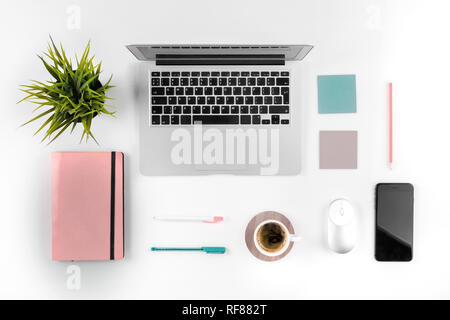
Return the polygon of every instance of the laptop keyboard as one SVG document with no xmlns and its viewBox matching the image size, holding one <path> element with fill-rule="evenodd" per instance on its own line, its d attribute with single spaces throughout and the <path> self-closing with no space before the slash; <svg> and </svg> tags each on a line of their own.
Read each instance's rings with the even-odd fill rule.
<svg viewBox="0 0 450 320">
<path fill-rule="evenodd" d="M 203 71 L 170 72 L 158 71 L 152 71 L 150 82 L 150 122 L 152 126 L 192 125 L 200 122 L 204 125 L 288 125 L 290 120 L 290 96 L 289 85 L 290 79 L 288 71 Z"/>
</svg>

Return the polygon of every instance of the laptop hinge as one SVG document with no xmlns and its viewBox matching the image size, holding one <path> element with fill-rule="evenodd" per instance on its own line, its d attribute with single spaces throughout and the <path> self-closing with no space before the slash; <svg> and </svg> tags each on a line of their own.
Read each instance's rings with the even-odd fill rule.
<svg viewBox="0 0 450 320">
<path fill-rule="evenodd" d="M 226 54 L 228 55 L 220 54 L 156 54 L 156 65 L 172 65 L 177 66 L 184 65 L 188 66 L 189 65 L 285 65 L 285 56 L 281 54 L 242 54 Z"/>
</svg>

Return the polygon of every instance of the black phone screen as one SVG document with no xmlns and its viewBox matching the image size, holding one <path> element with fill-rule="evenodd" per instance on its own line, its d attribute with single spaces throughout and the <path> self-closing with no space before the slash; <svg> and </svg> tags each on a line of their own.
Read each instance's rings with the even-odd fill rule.
<svg viewBox="0 0 450 320">
<path fill-rule="evenodd" d="M 375 258 L 379 261 L 411 261 L 413 254 L 413 208 L 414 190 L 412 185 L 407 183 L 383 183 L 376 186 L 376 221 Z"/>
</svg>

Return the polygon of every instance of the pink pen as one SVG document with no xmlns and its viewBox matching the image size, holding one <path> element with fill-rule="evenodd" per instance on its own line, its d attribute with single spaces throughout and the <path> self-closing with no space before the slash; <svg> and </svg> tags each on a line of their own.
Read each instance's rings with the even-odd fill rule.
<svg viewBox="0 0 450 320">
<path fill-rule="evenodd" d="M 388 97 L 389 111 L 388 109 L 389 117 L 389 151 L 388 160 L 390 168 L 392 171 L 393 163 L 393 89 L 392 82 L 388 82 Z"/>
<path fill-rule="evenodd" d="M 155 220 L 166 221 L 181 221 L 192 222 L 213 223 L 217 223 L 223 221 L 224 218 L 221 216 L 155 216 L 154 218 Z"/>
</svg>

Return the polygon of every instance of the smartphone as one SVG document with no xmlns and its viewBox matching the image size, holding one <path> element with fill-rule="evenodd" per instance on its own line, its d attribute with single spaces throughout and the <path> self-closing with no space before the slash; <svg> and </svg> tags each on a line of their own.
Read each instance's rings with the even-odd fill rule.
<svg viewBox="0 0 450 320">
<path fill-rule="evenodd" d="M 375 257 L 377 261 L 411 261 L 413 257 L 413 229 L 414 221 L 413 217 L 414 197 L 414 189 L 412 185 L 408 183 L 381 183 L 376 185 L 376 219 L 375 242 Z"/>
</svg>

